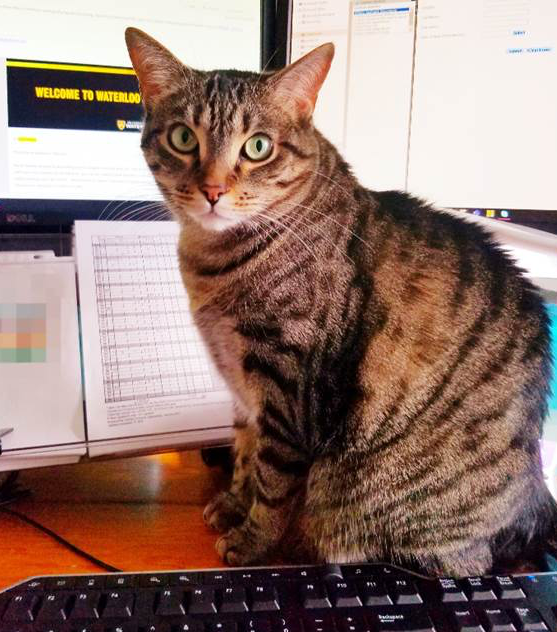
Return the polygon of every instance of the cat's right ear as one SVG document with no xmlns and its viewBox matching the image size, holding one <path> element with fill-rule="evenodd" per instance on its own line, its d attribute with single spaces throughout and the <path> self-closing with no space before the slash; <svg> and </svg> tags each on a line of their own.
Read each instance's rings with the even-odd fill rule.
<svg viewBox="0 0 557 632">
<path fill-rule="evenodd" d="M 173 91 L 175 86 L 179 82 L 183 85 L 185 79 L 191 70 L 185 66 L 163 46 L 153 38 L 137 28 L 128 27 L 125 32 L 125 38 L 130 57 L 140 85 L 140 89 L 145 108 L 156 104 L 164 95 Z"/>
</svg>

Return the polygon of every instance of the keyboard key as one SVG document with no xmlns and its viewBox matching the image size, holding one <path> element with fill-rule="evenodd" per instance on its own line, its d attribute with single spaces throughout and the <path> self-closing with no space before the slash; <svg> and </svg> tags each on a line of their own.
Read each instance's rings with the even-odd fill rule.
<svg viewBox="0 0 557 632">
<path fill-rule="evenodd" d="M 304 632 L 335 632 L 336 627 L 332 618 L 329 614 L 324 615 L 310 615 L 304 616 L 303 625 Z"/>
<path fill-rule="evenodd" d="M 42 604 L 39 610 L 36 618 L 38 622 L 51 621 L 65 621 L 68 616 L 68 611 L 65 606 L 68 602 L 68 597 L 67 593 L 59 593 L 46 593 L 43 598 Z"/>
<path fill-rule="evenodd" d="M 316 570 L 314 568 L 298 567 L 300 568 L 289 569 L 285 569 L 285 575 L 284 575 L 287 579 L 300 580 L 304 580 L 308 582 L 318 577 Z"/>
<path fill-rule="evenodd" d="M 222 601 L 219 610 L 222 612 L 235 613 L 239 613 L 248 611 L 246 588 L 239 586 L 231 586 L 223 589 L 222 594 Z"/>
<path fill-rule="evenodd" d="M 355 587 L 354 584 L 343 581 L 327 582 L 328 591 L 334 606 L 339 608 L 344 607 L 356 607 L 363 606 Z"/>
<path fill-rule="evenodd" d="M 169 580 L 171 585 L 180 586 L 187 586 L 201 584 L 203 581 L 202 577 L 202 573 L 198 572 L 193 572 L 189 573 L 177 573 L 169 575 Z"/>
<path fill-rule="evenodd" d="M 442 602 L 446 603 L 467 601 L 468 600 L 465 594 L 459 585 L 454 579 L 448 578 L 440 578 L 438 581 L 438 589 Z"/>
<path fill-rule="evenodd" d="M 472 577 L 464 579 L 464 584 L 465 590 L 470 600 L 474 601 L 483 600 L 495 600 L 496 598 L 492 585 L 487 579 L 480 577 Z"/>
<path fill-rule="evenodd" d="M 268 585 L 258 585 L 250 590 L 252 600 L 251 607 L 251 611 L 268 611 L 279 610 L 278 595 L 275 587 Z"/>
<path fill-rule="evenodd" d="M 498 608 L 486 609 L 482 614 L 489 632 L 515 632 L 516 628 L 509 615 L 505 610 Z"/>
<path fill-rule="evenodd" d="M 205 632 L 205 627 L 201 621 L 192 619 L 183 620 L 178 624 L 173 625 L 171 629 L 174 632 Z"/>
<path fill-rule="evenodd" d="M 423 602 L 413 581 L 404 579 L 398 579 L 389 582 L 387 585 L 389 593 L 392 595 L 395 604 L 419 604 Z"/>
<path fill-rule="evenodd" d="M 106 578 L 106 588 L 110 589 L 119 588 L 128 588 L 134 586 L 136 577 L 132 575 L 113 575 Z"/>
<path fill-rule="evenodd" d="M 290 579 L 293 579 L 288 573 L 288 569 L 267 569 L 260 571 L 259 578 L 260 583 L 267 583 L 274 584 L 279 581 Z"/>
<path fill-rule="evenodd" d="M 495 579 L 495 588 L 498 599 L 525 599 L 525 594 L 518 584 L 509 576 L 497 576 Z"/>
<path fill-rule="evenodd" d="M 3 622 L 21 622 L 21 623 L 34 621 L 40 602 L 40 598 L 38 594 L 34 593 L 25 593 L 27 594 L 17 595 L 12 598 L 3 617 Z"/>
<path fill-rule="evenodd" d="M 346 565 L 341 567 L 342 575 L 344 579 L 358 579 L 363 578 L 372 577 L 377 574 L 377 567 L 362 565 Z"/>
<path fill-rule="evenodd" d="M 172 632 L 170 624 L 166 623 L 147 623 L 139 626 L 139 632 Z"/>
<path fill-rule="evenodd" d="M 246 571 L 239 571 L 231 573 L 231 577 L 232 583 L 242 585 L 249 585 L 258 582 L 261 576 L 261 572 L 252 570 Z"/>
<path fill-rule="evenodd" d="M 457 610 L 453 612 L 451 618 L 458 632 L 485 632 L 476 615 L 471 609 L 463 609 L 461 610 Z"/>
<path fill-rule="evenodd" d="M 102 618 L 126 618 L 131 617 L 133 611 L 134 599 L 134 594 L 130 592 L 120 591 L 112 591 L 107 594 L 105 604 L 102 613 Z"/>
<path fill-rule="evenodd" d="M 370 632 L 371 630 L 370 626 L 364 618 L 363 615 L 353 614 L 348 615 L 337 615 L 335 618 L 336 627 L 339 632 Z"/>
<path fill-rule="evenodd" d="M 88 591 L 86 592 L 79 592 L 76 596 L 75 602 L 70 614 L 70 619 L 74 620 L 81 619 L 99 619 L 99 605 L 101 594 L 99 591 Z"/>
<path fill-rule="evenodd" d="M 267 617 L 254 617 L 253 619 L 249 619 L 245 628 L 246 632 L 274 632 L 272 627 L 271 620 Z"/>
<path fill-rule="evenodd" d="M 158 616 L 180 616 L 185 614 L 184 597 L 184 591 L 179 588 L 167 588 L 162 590 L 155 608 L 155 614 Z"/>
<path fill-rule="evenodd" d="M 292 616 L 285 618 L 280 616 L 272 618 L 271 624 L 272 632 L 304 632 L 302 627 L 302 623 L 300 618 Z"/>
<path fill-rule="evenodd" d="M 539 612 L 533 608 L 527 607 L 518 607 L 514 609 L 515 617 L 518 623 L 519 630 L 531 632 L 543 631 L 548 629 Z"/>
<path fill-rule="evenodd" d="M 28 591 L 29 590 L 44 590 L 46 587 L 46 580 L 42 579 L 34 579 L 30 580 L 18 588 Z"/>
<path fill-rule="evenodd" d="M 80 624 L 76 627 L 70 628 L 72 632 L 99 632 L 99 628 L 96 624 Z M 101 631 L 103 629 L 101 628 L 100 628 Z"/>
<path fill-rule="evenodd" d="M 80 577 L 76 578 L 76 583 L 75 585 L 77 589 L 100 589 L 104 588 L 105 584 L 106 577 L 102 576 L 92 576 L 90 577 Z"/>
<path fill-rule="evenodd" d="M 331 608 L 331 603 L 326 593 L 325 588 L 322 584 L 310 583 L 305 583 L 300 588 L 301 599 L 303 607 L 307 609 Z"/>
<path fill-rule="evenodd" d="M 201 588 L 196 588 L 189 592 L 190 600 L 188 610 L 189 614 L 209 614 L 216 613 L 215 597 L 215 593 L 214 589 L 199 587 Z"/>
<path fill-rule="evenodd" d="M 58 578 L 53 578 L 47 581 L 46 590 L 66 590 L 74 588 L 76 581 L 74 577 L 60 577 Z"/>
<path fill-rule="evenodd" d="M 139 576 L 139 586 L 146 587 L 160 587 L 164 588 L 168 586 L 168 579 L 167 575 L 163 574 L 144 574 Z"/>
<path fill-rule="evenodd" d="M 375 628 L 381 632 L 436 632 L 429 616 L 425 612 L 419 611 L 406 611 L 395 613 L 381 613 L 373 614 L 369 617 Z"/>
<path fill-rule="evenodd" d="M 217 572 L 208 572 L 204 574 L 203 584 L 208 585 L 217 585 L 215 586 L 228 585 L 230 582 L 230 573 L 223 571 Z"/>
<path fill-rule="evenodd" d="M 390 605 L 393 603 L 383 583 L 376 580 L 371 580 L 364 580 L 358 583 L 358 590 L 363 604 L 367 606 L 379 606 Z"/>
<path fill-rule="evenodd" d="M 217 621 L 208 623 L 206 627 L 206 632 L 238 632 L 238 623 L 235 621 Z"/>
</svg>

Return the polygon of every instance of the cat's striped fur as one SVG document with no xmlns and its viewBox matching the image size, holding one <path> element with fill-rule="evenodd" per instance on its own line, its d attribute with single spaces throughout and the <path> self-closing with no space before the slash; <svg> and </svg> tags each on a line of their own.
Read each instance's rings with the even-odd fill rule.
<svg viewBox="0 0 557 632">
<path fill-rule="evenodd" d="M 156 42 L 135 29 L 126 38 L 147 106 L 142 148 L 168 204 L 182 226 L 178 256 L 196 322 L 237 403 L 236 464 L 231 490 L 218 496 L 205 510 L 207 523 L 225 532 L 216 545 L 223 559 L 235 565 L 261 561 L 286 542 L 295 544 L 299 560 L 351 561 L 378 558 L 417 563 L 430 572 L 458 575 L 482 572 L 521 555 L 555 532 L 555 507 L 542 479 L 538 441 L 546 407 L 550 369 L 547 316 L 536 290 L 482 230 L 399 192 L 373 192 L 361 187 L 335 148 L 311 125 L 311 111 L 332 56 L 332 47 L 322 47 L 282 73 L 262 75 L 233 71 L 198 72 L 184 67 Z M 238 221 L 231 228 L 212 230 L 201 217 L 208 205 L 199 187 L 218 181 L 227 191 L 215 207 Z M 192 128 L 199 139 L 198 152 L 184 156 L 172 151 L 166 140 L 167 128 L 178 120 Z M 254 164 L 240 157 L 241 144 L 256 131 L 270 135 L 275 147 L 269 159 Z"/>
</svg>

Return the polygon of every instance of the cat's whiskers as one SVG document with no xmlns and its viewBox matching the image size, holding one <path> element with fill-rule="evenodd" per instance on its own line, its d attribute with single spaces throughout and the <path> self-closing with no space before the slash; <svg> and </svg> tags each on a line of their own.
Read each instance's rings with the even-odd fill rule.
<svg viewBox="0 0 557 632">
<path fill-rule="evenodd" d="M 149 210 L 152 208 L 152 204 L 148 204 L 146 209 L 145 205 L 139 206 L 127 206 L 120 210 L 118 214 L 109 218 L 108 217 L 103 221 L 124 221 L 129 218 L 133 218 L 137 214 L 141 214 L 144 210 Z"/>
<path fill-rule="evenodd" d="M 167 210 L 163 203 L 157 202 L 146 204 L 138 208 L 131 208 L 129 207 L 122 209 L 121 214 L 105 221 L 123 221 L 137 219 L 143 214 L 154 211 L 159 212 L 167 212 Z"/>
<path fill-rule="evenodd" d="M 254 222 L 255 224 L 260 226 L 264 231 L 263 235 L 263 239 L 273 239 L 272 235 L 279 236 L 278 227 L 272 225 L 261 216 L 257 216 L 254 220 L 250 220 L 250 222 Z M 290 255 L 295 256 L 294 243 L 287 240 L 284 246 L 287 250 L 287 254 L 290 258 Z"/>
<path fill-rule="evenodd" d="M 293 207 L 297 207 L 309 210 L 323 217 L 328 220 L 333 222 L 341 228 L 359 240 L 363 244 L 371 251 L 373 251 L 371 244 L 365 240 L 359 235 L 346 226 L 336 220 L 332 216 L 318 210 L 314 207 L 286 201 L 280 203 L 283 204 L 287 204 Z"/>
<path fill-rule="evenodd" d="M 308 169 L 308 171 L 324 178 L 331 182 L 333 184 L 343 192 L 347 197 L 351 197 L 351 192 L 347 189 L 338 183 L 336 180 L 329 176 L 321 172 L 316 170 Z"/>
<path fill-rule="evenodd" d="M 334 185 L 345 195 L 348 197 L 351 197 L 351 192 L 347 189 L 341 185 L 334 179 L 327 175 L 319 171 L 310 169 L 308 171 L 324 178 L 331 182 Z M 355 233 L 335 220 L 329 215 L 323 213 L 319 211 L 313 207 L 306 207 L 308 208 L 312 208 L 317 214 L 321 215 L 343 227 L 344 229 L 348 231 L 354 236 L 358 239 L 371 250 L 371 244 L 367 242 L 360 236 Z"/>
<path fill-rule="evenodd" d="M 148 213 L 152 211 L 158 211 L 162 208 L 157 204 L 153 203 L 138 208 L 126 209 L 122 210 L 121 214 L 111 219 L 110 221 L 130 221 L 134 220 L 139 219 Z"/>
<path fill-rule="evenodd" d="M 163 203 L 158 201 L 150 200 L 120 200 L 115 207 L 110 210 L 104 217 L 100 216 L 98 217 L 104 221 L 113 221 L 118 219 L 126 212 L 134 207 L 141 208 L 146 204 Z"/>
<path fill-rule="evenodd" d="M 149 214 L 145 217 L 141 218 L 141 221 L 160 221 L 169 219 L 169 217 L 167 209 L 155 209 Z"/>
<path fill-rule="evenodd" d="M 265 73 L 268 67 L 276 55 L 279 49 L 278 47 L 277 47 L 274 52 L 269 58 L 264 67 L 259 74 L 258 78 L 254 84 L 251 84 L 252 90 L 252 94 L 255 95 L 255 91 L 262 78 L 265 76 Z"/>
<path fill-rule="evenodd" d="M 142 208 L 147 205 L 157 205 L 161 206 L 165 204 L 164 199 L 157 200 L 156 199 L 131 200 L 132 203 L 126 204 L 127 201 L 121 201 L 119 205 L 110 212 L 106 219 L 113 220 L 121 216 L 127 210 L 133 207 Z M 149 191 L 142 191 L 140 190 L 136 192 L 139 197 L 149 193 Z"/>
<path fill-rule="evenodd" d="M 253 213 L 252 217 L 247 221 L 252 222 L 254 217 L 255 221 L 259 220 L 263 223 L 264 218 L 267 220 L 266 226 L 271 229 L 267 234 L 269 237 L 273 232 L 278 236 L 279 232 L 277 226 L 270 225 L 269 222 L 276 222 L 276 224 L 283 227 L 300 239 L 300 236 L 296 233 L 294 229 L 298 224 L 302 224 L 307 219 L 300 215 L 294 217 L 294 221 L 290 226 L 279 222 L 278 218 L 272 215 L 272 211 L 267 205 L 251 205 L 248 209 Z M 290 249 L 294 248 L 291 242 L 286 241 L 285 243 Z M 287 214 L 283 214 L 281 217 L 286 218 Z"/>
<path fill-rule="evenodd" d="M 293 228 L 299 220 L 300 215 L 295 221 L 291 227 L 283 223 L 275 217 L 270 216 L 260 213 L 258 216 L 268 221 L 277 223 L 288 232 L 298 239 L 310 254 L 310 255 L 314 257 L 317 263 L 319 263 L 319 259 L 310 244 L 309 244 L 293 230 Z M 328 277 L 325 277 L 327 284 L 332 296 L 332 289 Z"/>
<path fill-rule="evenodd" d="M 137 204 L 145 202 L 153 202 L 156 200 L 138 200 L 137 197 L 135 199 L 129 198 L 130 199 L 111 200 L 104 206 L 98 217 L 98 220 L 104 220 L 108 221 L 117 211 L 122 205 L 128 203 Z M 125 195 L 129 195 L 133 194 L 137 196 L 142 194 L 147 195 L 153 192 L 151 187 L 144 186 L 144 187 L 129 189 L 122 193 Z M 117 205 L 114 208 L 110 208 L 113 204 Z M 105 218 L 105 213 L 107 214 Z"/>
<path fill-rule="evenodd" d="M 343 257 L 352 264 L 356 263 L 344 252 L 342 250 L 326 233 L 326 232 L 319 227 L 317 223 L 311 221 L 311 219 L 300 214 L 300 221 L 305 222 L 305 226 L 315 231 L 339 253 Z"/>
</svg>

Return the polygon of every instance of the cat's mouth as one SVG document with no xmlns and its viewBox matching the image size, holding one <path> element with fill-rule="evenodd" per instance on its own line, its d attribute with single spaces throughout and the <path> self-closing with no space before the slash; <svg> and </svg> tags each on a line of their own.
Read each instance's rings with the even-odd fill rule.
<svg viewBox="0 0 557 632">
<path fill-rule="evenodd" d="M 210 206 L 210 207 L 202 212 L 192 213 L 190 214 L 194 220 L 198 222 L 201 226 L 207 230 L 222 231 L 238 224 L 243 220 L 236 214 L 228 213 L 223 209 L 219 209 L 218 205 Z"/>
</svg>

